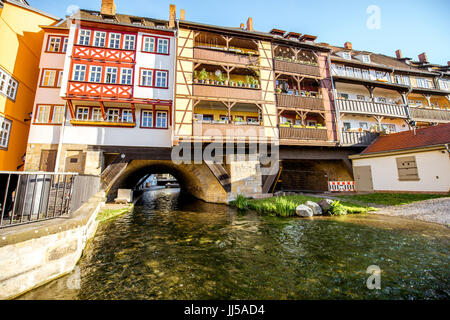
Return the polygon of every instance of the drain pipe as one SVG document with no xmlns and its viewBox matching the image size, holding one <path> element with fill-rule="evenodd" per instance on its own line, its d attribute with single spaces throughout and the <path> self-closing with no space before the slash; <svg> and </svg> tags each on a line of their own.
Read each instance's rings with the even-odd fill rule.
<svg viewBox="0 0 450 320">
<path fill-rule="evenodd" d="M 173 88 L 172 93 L 173 91 L 172 107 L 171 105 L 172 113 L 171 111 L 172 125 L 171 143 L 172 147 L 174 145 L 175 127 L 175 117 L 176 109 L 175 111 L 176 99 L 176 92 L 177 80 L 176 82 L 177 74 L 177 57 L 178 45 L 179 25 L 179 21 L 177 18 L 175 22 L 176 24 L 176 28 L 174 33 L 175 41 L 175 49 L 174 54 L 175 56 L 173 60 L 175 62 L 173 66 L 173 80 L 174 78 Z"/>
<path fill-rule="evenodd" d="M 64 114 L 62 123 L 60 131 L 60 135 L 59 139 L 58 146 L 55 168 L 55 173 L 58 173 L 59 171 L 59 163 L 61 156 L 62 147 L 64 135 L 65 124 L 66 120 L 67 106 L 67 101 L 65 104 L 64 110 Z M 64 164 L 63 171 L 64 172 L 65 170 L 65 166 Z"/>
</svg>

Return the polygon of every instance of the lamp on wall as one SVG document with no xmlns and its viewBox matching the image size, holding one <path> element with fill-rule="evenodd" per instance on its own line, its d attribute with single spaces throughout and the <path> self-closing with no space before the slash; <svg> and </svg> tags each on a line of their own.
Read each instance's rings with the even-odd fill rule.
<svg viewBox="0 0 450 320">
<path fill-rule="evenodd" d="M 28 113 L 28 115 L 29 118 L 28 119 L 24 119 L 24 122 L 27 122 L 32 120 L 32 112 Z"/>
</svg>

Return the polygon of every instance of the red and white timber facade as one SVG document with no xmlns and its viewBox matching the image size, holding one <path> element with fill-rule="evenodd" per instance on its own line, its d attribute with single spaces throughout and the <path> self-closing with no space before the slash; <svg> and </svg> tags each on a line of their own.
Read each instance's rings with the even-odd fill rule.
<svg viewBox="0 0 450 320">
<path fill-rule="evenodd" d="M 172 147 L 172 138 L 175 47 L 175 32 L 167 27 L 151 27 L 140 24 L 111 22 L 82 18 L 91 13 L 87 11 L 78 19 L 68 20 L 64 28 L 47 28 L 41 58 L 41 80 L 37 92 L 27 151 L 26 169 L 30 170 L 78 172 L 88 174 L 99 174 L 105 165 L 102 153 L 106 146 L 118 150 L 122 147 Z M 60 37 L 60 53 L 49 52 L 49 48 L 53 49 L 55 41 L 54 37 Z M 100 14 L 92 12 L 96 17 Z"/>
</svg>

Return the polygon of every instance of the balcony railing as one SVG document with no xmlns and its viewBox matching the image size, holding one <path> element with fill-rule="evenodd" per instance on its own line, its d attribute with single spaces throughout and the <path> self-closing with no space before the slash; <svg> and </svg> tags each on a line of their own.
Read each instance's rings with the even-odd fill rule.
<svg viewBox="0 0 450 320">
<path fill-rule="evenodd" d="M 249 65 L 256 65 L 260 62 L 257 56 L 252 56 L 245 54 L 241 54 L 233 52 L 204 48 L 195 47 L 194 50 L 194 59 L 222 62 L 227 63 L 231 63 Z"/>
<path fill-rule="evenodd" d="M 274 65 L 275 71 L 294 73 L 295 73 L 312 76 L 320 77 L 320 70 L 318 66 L 302 64 L 303 63 L 285 61 L 274 59 Z"/>
<path fill-rule="evenodd" d="M 193 95 L 196 96 L 208 97 L 221 98 L 238 99 L 249 100 L 255 100 L 260 101 L 262 98 L 260 89 L 247 88 L 241 87 L 231 87 L 210 85 L 200 84 L 195 84 L 193 87 Z"/>
<path fill-rule="evenodd" d="M 264 127 L 258 124 L 254 124 L 244 123 L 240 124 L 218 123 L 206 123 L 195 121 L 193 123 L 193 135 L 196 136 L 228 137 L 260 137 L 265 136 Z"/>
<path fill-rule="evenodd" d="M 319 97 L 307 97 L 291 95 L 283 94 L 276 94 L 277 104 L 278 107 L 295 107 L 313 110 L 324 110 L 323 99 Z"/>
<path fill-rule="evenodd" d="M 127 99 L 131 99 L 133 95 L 133 85 L 102 84 L 104 83 L 87 83 L 83 82 L 69 81 L 68 85 L 67 94 L 69 96 L 80 96 L 108 98 L 116 99 L 118 98 Z"/>
<path fill-rule="evenodd" d="M 89 47 L 75 45 L 72 57 L 74 58 L 85 59 L 103 60 L 107 62 L 114 62 L 135 63 L 135 52 L 133 51 L 107 48 Z"/>
<path fill-rule="evenodd" d="M 347 146 L 368 146 L 378 137 L 378 133 L 366 132 L 354 132 L 342 131 L 341 134 L 341 144 Z"/>
<path fill-rule="evenodd" d="M 280 139 L 285 139 L 308 140 L 318 140 L 327 141 L 328 139 L 327 130 L 325 129 L 306 128 L 284 127 L 279 127 L 280 135 Z"/>
<path fill-rule="evenodd" d="M 355 114 L 368 114 L 390 116 L 403 118 L 407 118 L 407 107 L 404 105 L 389 104 L 361 101 L 355 100 L 337 99 L 337 105 L 340 112 L 343 112 Z"/>
<path fill-rule="evenodd" d="M 410 107 L 410 115 L 413 120 L 419 121 L 442 122 L 450 122 L 450 110 L 429 109 L 413 107 Z"/>
</svg>

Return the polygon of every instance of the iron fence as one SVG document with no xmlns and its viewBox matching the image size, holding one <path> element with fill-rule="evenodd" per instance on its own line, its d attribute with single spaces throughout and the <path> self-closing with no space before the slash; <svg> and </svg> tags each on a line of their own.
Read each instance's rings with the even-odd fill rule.
<svg viewBox="0 0 450 320">
<path fill-rule="evenodd" d="M 0 172 L 0 228 L 56 218 L 70 215 L 69 211 L 76 173 L 17 172 Z"/>
</svg>

